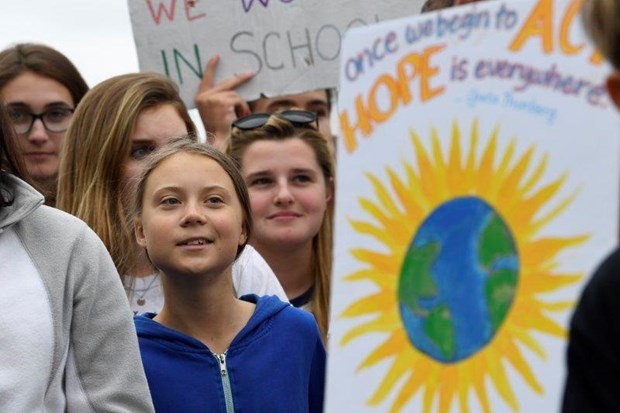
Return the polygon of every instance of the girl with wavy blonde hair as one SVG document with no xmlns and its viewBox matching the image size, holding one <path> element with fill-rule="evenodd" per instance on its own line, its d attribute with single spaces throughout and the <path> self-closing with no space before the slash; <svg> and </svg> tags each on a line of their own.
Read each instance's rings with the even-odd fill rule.
<svg viewBox="0 0 620 413">
<path fill-rule="evenodd" d="M 326 137 L 319 132 L 316 125 L 317 115 L 313 112 L 297 110 L 286 110 L 275 114 L 259 113 L 241 118 L 234 122 L 226 151 L 239 165 L 249 190 L 254 222 L 250 245 L 257 249 L 273 269 L 292 304 L 310 311 L 314 314 L 323 337 L 327 337 L 329 308 L 333 237 L 332 232 L 334 181 L 334 160 Z"/>
</svg>

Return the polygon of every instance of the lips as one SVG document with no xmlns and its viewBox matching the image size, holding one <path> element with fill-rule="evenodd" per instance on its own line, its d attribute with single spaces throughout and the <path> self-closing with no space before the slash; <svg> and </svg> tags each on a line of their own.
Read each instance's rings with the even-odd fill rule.
<svg viewBox="0 0 620 413">
<path fill-rule="evenodd" d="M 51 152 L 26 152 L 25 154 L 24 152 L 24 156 L 32 158 L 44 158 L 51 157 L 55 155 L 55 153 Z"/>
<path fill-rule="evenodd" d="M 301 216 L 301 214 L 295 212 L 289 211 L 281 211 L 283 212 L 278 212 L 274 214 L 268 216 L 268 219 L 289 219 L 296 218 Z"/>
<path fill-rule="evenodd" d="M 188 246 L 192 247 L 197 246 L 203 246 L 212 243 L 212 241 L 206 238 L 202 237 L 195 237 L 187 239 L 186 239 L 176 244 L 179 246 Z"/>
</svg>

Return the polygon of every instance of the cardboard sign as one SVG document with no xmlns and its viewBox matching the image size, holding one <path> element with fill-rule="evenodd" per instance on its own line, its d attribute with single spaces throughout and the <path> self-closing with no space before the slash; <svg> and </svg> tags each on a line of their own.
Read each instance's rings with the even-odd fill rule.
<svg viewBox="0 0 620 413">
<path fill-rule="evenodd" d="M 347 29 L 408 15 L 419 13 L 424 0 L 336 0 L 128 0 L 132 24 L 141 71 L 152 71 L 165 74 L 179 84 L 184 101 L 191 107 L 207 60 L 217 52 L 222 56 L 217 71 L 216 82 L 241 72 L 253 71 L 256 77 L 238 90 L 246 100 L 256 99 L 261 95 L 274 96 L 337 86 L 338 66 L 343 36 Z"/>
<path fill-rule="evenodd" d="M 348 31 L 341 55 L 338 113 L 341 126 L 338 156 L 332 308 L 329 347 L 326 411 L 493 412 L 558 412 L 565 378 L 565 354 L 568 322 L 584 282 L 616 242 L 619 168 L 618 115 L 605 92 L 604 81 L 609 69 L 585 39 L 578 16 L 578 1 L 566 0 L 510 1 L 478 3 Z"/>
</svg>

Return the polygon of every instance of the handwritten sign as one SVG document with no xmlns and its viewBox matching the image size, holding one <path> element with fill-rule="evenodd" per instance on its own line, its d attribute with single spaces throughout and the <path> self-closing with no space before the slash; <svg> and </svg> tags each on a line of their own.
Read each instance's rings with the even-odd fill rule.
<svg viewBox="0 0 620 413">
<path fill-rule="evenodd" d="M 163 73 L 179 84 L 184 101 L 191 107 L 206 63 L 209 57 L 218 52 L 222 57 L 217 72 L 217 81 L 247 70 L 255 71 L 256 77 L 238 91 L 247 99 L 254 99 L 262 95 L 273 96 L 336 86 L 338 79 L 338 64 L 344 34 L 348 29 L 419 12 L 424 0 L 340 0 L 336 1 L 316 0 L 128 0 L 132 24 L 141 70 Z"/>
<path fill-rule="evenodd" d="M 349 30 L 342 45 L 338 110 L 341 130 L 338 147 L 334 266 L 326 411 L 409 411 L 434 412 L 559 411 L 565 368 L 566 329 L 575 302 L 588 275 L 616 243 L 619 167 L 618 116 L 605 91 L 604 80 L 609 69 L 585 38 L 578 17 L 578 2 L 570 0 L 484 2 Z"/>
</svg>

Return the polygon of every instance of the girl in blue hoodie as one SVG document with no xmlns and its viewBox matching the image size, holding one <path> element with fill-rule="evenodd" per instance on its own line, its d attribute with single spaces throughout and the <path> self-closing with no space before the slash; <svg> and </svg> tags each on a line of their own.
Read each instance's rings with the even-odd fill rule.
<svg viewBox="0 0 620 413">
<path fill-rule="evenodd" d="M 231 265 L 246 245 L 252 225 L 249 198 L 243 179 L 231 160 L 214 148 L 187 140 L 181 139 L 161 149 L 150 160 L 137 185 L 134 227 L 137 242 L 145 248 L 153 264 L 160 272 L 165 297 L 163 310 L 158 314 L 149 313 L 135 318 L 142 358 L 156 412 L 318 412 L 322 411 L 326 355 L 316 323 L 309 313 L 296 309 L 272 296 L 258 298 L 252 295 L 236 298 L 232 288 Z"/>
</svg>

